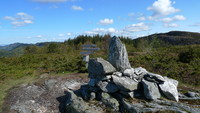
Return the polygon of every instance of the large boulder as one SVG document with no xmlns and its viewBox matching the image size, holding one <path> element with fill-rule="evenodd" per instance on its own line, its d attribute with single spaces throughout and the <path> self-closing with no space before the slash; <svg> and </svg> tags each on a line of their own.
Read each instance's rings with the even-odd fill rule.
<svg viewBox="0 0 200 113">
<path fill-rule="evenodd" d="M 118 71 L 122 72 L 126 69 L 130 69 L 131 67 L 129 61 L 128 56 L 125 45 L 123 44 L 122 43 L 119 38 L 114 36 L 111 40 L 109 47 L 109 61 L 117 70 Z"/>
<path fill-rule="evenodd" d="M 97 83 L 97 84 L 102 91 L 105 92 L 110 93 L 114 93 L 118 91 L 119 89 L 115 84 L 111 82 L 101 81 Z"/>
<path fill-rule="evenodd" d="M 122 77 L 114 76 L 113 74 L 112 79 L 113 77 L 113 82 L 118 86 L 120 90 L 128 91 L 132 91 L 138 88 L 138 82 L 137 82 L 133 80 L 128 77 Z"/>
<path fill-rule="evenodd" d="M 113 64 L 111 64 L 107 61 L 101 58 L 94 58 L 96 59 L 91 59 L 90 58 L 89 63 L 88 70 L 90 79 L 91 78 L 101 78 L 105 76 L 107 74 L 111 74 L 117 70 L 111 65 Z"/>
<path fill-rule="evenodd" d="M 156 83 L 147 81 L 144 79 L 142 81 L 144 92 L 145 97 L 150 100 L 154 100 L 160 98 L 161 95 L 160 94 L 158 87 Z"/>
<path fill-rule="evenodd" d="M 170 79 L 166 77 L 165 76 L 165 81 L 163 83 L 159 84 L 159 86 L 164 95 L 168 98 L 172 100 L 178 101 L 179 100 L 177 87 L 178 83 L 178 81 L 171 79 Z"/>
</svg>

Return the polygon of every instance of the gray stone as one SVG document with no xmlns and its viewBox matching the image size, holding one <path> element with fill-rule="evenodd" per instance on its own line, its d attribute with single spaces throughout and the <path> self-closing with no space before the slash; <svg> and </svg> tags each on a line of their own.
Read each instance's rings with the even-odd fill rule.
<svg viewBox="0 0 200 113">
<path fill-rule="evenodd" d="M 106 93 L 103 92 L 101 96 L 102 96 L 102 99 L 101 100 L 103 103 L 104 104 L 107 106 L 112 108 L 113 109 L 115 110 L 113 111 L 118 111 L 119 109 L 119 104 L 117 100 L 109 95 L 110 94 Z"/>
<path fill-rule="evenodd" d="M 106 81 L 109 81 L 112 77 L 112 75 L 108 75 L 104 77 L 100 80 Z"/>
<path fill-rule="evenodd" d="M 128 91 L 130 92 L 126 91 L 120 90 L 120 93 L 128 97 L 134 98 L 134 92 L 132 91 Z"/>
<path fill-rule="evenodd" d="M 74 80 L 70 80 L 66 81 L 63 85 L 62 83 L 62 89 L 67 89 L 74 90 L 78 90 L 81 86 L 82 84 Z"/>
<path fill-rule="evenodd" d="M 69 113 L 100 113 L 103 111 L 99 111 L 95 109 L 94 110 L 94 106 L 92 107 L 89 106 L 88 103 L 87 103 L 81 98 L 76 96 L 72 91 L 68 91 L 68 96 L 66 104 L 66 112 Z"/>
<path fill-rule="evenodd" d="M 181 103 L 173 102 L 169 101 L 157 100 L 159 99 L 149 102 L 144 102 L 146 103 L 141 102 L 137 103 L 131 103 L 131 102 L 124 99 L 121 101 L 124 111 L 121 112 L 126 112 L 128 111 L 130 113 L 154 113 L 161 112 L 165 113 L 163 112 L 169 113 L 167 112 L 178 113 L 199 113 L 199 111 L 200 109 L 194 108 L 192 108 L 186 105 L 184 105 Z"/>
<path fill-rule="evenodd" d="M 135 81 L 127 77 L 122 77 L 112 76 L 113 80 L 114 83 L 118 86 L 120 90 L 131 91 L 137 89 L 138 85 L 138 82 Z"/>
<path fill-rule="evenodd" d="M 45 87 L 49 90 L 51 90 L 55 85 L 57 81 L 56 79 L 48 79 L 50 80 L 46 80 L 45 83 Z"/>
<path fill-rule="evenodd" d="M 199 97 L 199 93 L 194 92 L 190 92 L 190 91 L 184 94 L 188 97 L 194 98 L 195 97 Z"/>
<path fill-rule="evenodd" d="M 90 95 L 90 100 L 94 100 L 96 98 L 96 94 L 93 92 L 91 92 Z"/>
<path fill-rule="evenodd" d="M 93 86 L 95 86 L 97 82 L 98 84 L 99 80 L 97 79 L 90 79 L 90 82 L 89 80 L 88 85 Z"/>
<path fill-rule="evenodd" d="M 166 81 L 165 80 L 165 78 L 158 74 L 156 74 L 148 72 L 144 77 L 146 80 L 156 82 L 158 83 Z"/>
<path fill-rule="evenodd" d="M 134 69 L 132 68 L 130 69 L 128 69 L 124 70 L 123 75 L 127 76 L 131 78 L 133 78 L 137 77 L 134 72 Z"/>
<path fill-rule="evenodd" d="M 101 58 L 97 58 L 95 59 L 91 59 L 90 58 L 89 63 L 88 70 L 90 79 L 91 78 L 101 78 L 105 76 L 107 74 L 111 74 L 117 70 L 111 65 L 113 64 L 111 64 L 107 61 Z"/>
<path fill-rule="evenodd" d="M 47 112 L 47 110 L 48 108 L 44 106 L 39 104 L 40 103 L 37 103 L 33 100 L 28 100 L 22 103 L 19 103 L 16 105 L 11 106 L 11 109 L 16 111 L 18 113 L 43 113 Z"/>
<path fill-rule="evenodd" d="M 147 72 L 146 69 L 145 69 L 141 67 L 137 67 L 139 68 L 134 68 L 134 74 L 133 79 L 136 79 L 139 83 L 141 81 L 145 74 L 146 76 Z"/>
<path fill-rule="evenodd" d="M 144 76 L 146 73 L 147 75 L 147 73 L 146 69 L 145 69 L 141 67 L 137 67 L 139 68 L 134 68 L 134 73 L 138 76 Z"/>
<path fill-rule="evenodd" d="M 120 72 L 114 72 L 113 75 L 115 75 L 119 77 L 123 76 L 122 75 L 122 73 Z"/>
<path fill-rule="evenodd" d="M 164 95 L 168 98 L 172 100 L 174 100 L 178 102 L 179 100 L 178 92 L 177 87 L 176 85 L 178 84 L 173 81 L 175 80 L 169 79 L 166 77 L 165 78 L 165 82 L 164 82 L 160 84 L 159 85 L 160 88 Z"/>
<path fill-rule="evenodd" d="M 117 86 L 113 83 L 104 81 L 104 82 L 101 81 L 98 83 L 97 84 L 100 88 L 102 91 L 110 93 L 114 93 L 118 91 L 119 90 Z"/>
<path fill-rule="evenodd" d="M 167 80 L 174 84 L 177 88 L 178 86 L 178 81 L 167 77 L 165 75 L 164 80 Z"/>
<path fill-rule="evenodd" d="M 144 92 L 144 94 L 147 99 L 154 100 L 160 98 L 160 94 L 157 84 L 152 82 L 147 81 L 143 79 L 142 81 Z"/>
<path fill-rule="evenodd" d="M 82 85 L 80 89 L 81 97 L 85 100 L 90 100 L 91 97 L 90 92 L 91 94 L 90 90 L 90 86 L 88 85 Z"/>
<path fill-rule="evenodd" d="M 118 70 L 116 71 L 122 72 L 126 69 L 130 69 L 131 67 L 129 61 L 128 56 L 125 45 L 123 44 L 122 43 L 119 38 L 114 36 L 115 37 L 112 37 L 109 47 L 109 62 Z"/>
<path fill-rule="evenodd" d="M 148 108 L 144 107 L 143 103 L 133 103 L 135 104 L 130 103 L 127 101 L 123 99 L 122 98 L 121 104 L 122 102 L 122 105 L 125 110 L 126 113 L 128 110 L 128 113 L 137 113 L 150 112 L 154 112 L 159 110 L 152 108 Z"/>
</svg>

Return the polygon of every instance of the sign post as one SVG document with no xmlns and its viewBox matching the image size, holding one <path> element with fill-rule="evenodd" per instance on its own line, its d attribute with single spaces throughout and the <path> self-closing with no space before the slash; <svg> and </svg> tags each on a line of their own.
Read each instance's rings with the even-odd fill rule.
<svg viewBox="0 0 200 113">
<path fill-rule="evenodd" d="M 85 44 L 87 45 L 82 45 L 82 49 L 83 51 L 79 53 L 82 55 L 83 55 L 83 61 L 87 62 L 86 63 L 86 68 L 88 68 L 89 59 L 89 55 L 94 53 L 96 51 L 100 50 L 100 48 L 96 48 L 98 47 L 94 44 Z"/>
</svg>

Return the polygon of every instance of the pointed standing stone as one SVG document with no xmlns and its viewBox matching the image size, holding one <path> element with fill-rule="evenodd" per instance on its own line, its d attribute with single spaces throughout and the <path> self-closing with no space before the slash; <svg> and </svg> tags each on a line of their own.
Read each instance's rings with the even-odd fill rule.
<svg viewBox="0 0 200 113">
<path fill-rule="evenodd" d="M 130 69 L 131 67 L 129 61 L 128 56 L 125 45 L 123 44 L 122 43 L 119 38 L 114 36 L 111 40 L 109 47 L 109 61 L 117 70 L 118 71 L 122 72 L 126 69 Z"/>
</svg>

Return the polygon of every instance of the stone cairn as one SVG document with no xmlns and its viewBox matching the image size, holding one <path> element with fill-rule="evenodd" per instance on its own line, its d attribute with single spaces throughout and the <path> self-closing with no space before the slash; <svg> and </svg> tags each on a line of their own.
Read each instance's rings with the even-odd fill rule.
<svg viewBox="0 0 200 113">
<path fill-rule="evenodd" d="M 107 61 L 102 58 L 97 58 L 91 59 L 90 58 L 88 67 L 89 77 L 90 79 L 87 85 L 82 85 L 79 91 L 83 99 L 87 101 L 92 99 L 101 100 L 101 101 L 117 111 L 119 110 L 119 108 L 115 106 L 119 106 L 120 97 L 139 98 L 150 100 L 154 100 L 158 99 L 163 95 L 170 100 L 179 101 L 177 88 L 178 84 L 178 81 L 170 78 L 161 76 L 162 75 L 152 73 L 141 67 L 136 68 L 132 68 L 129 62 L 128 56 L 125 45 L 123 44 L 122 43 L 118 37 L 112 37 L 109 47 L 109 57 L 108 61 Z"/>
</svg>

